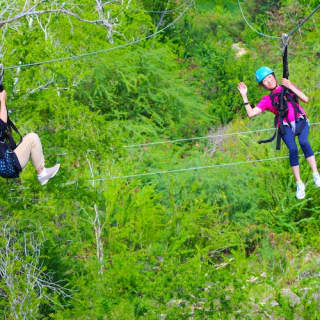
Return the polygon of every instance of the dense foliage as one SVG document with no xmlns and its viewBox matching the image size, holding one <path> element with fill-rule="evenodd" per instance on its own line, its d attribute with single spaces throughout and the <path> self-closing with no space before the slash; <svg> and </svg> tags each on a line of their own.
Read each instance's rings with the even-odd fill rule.
<svg viewBox="0 0 320 320">
<path fill-rule="evenodd" d="M 0 282 L 0 314 L 5 319 L 318 319 L 320 302 L 319 266 L 320 258 L 320 192 L 314 187 L 310 169 L 301 157 L 302 176 L 307 185 L 307 198 L 298 202 L 295 197 L 295 184 L 287 159 L 259 162 L 253 161 L 287 155 L 285 148 L 276 153 L 274 145 L 258 145 L 256 141 L 272 132 L 228 136 L 232 133 L 272 127 L 273 118 L 270 114 L 248 121 L 236 86 L 239 81 L 246 81 L 251 102 L 257 102 L 264 92 L 255 82 L 253 73 L 260 65 L 271 65 L 280 79 L 282 73 L 281 50 L 277 40 L 262 38 L 245 25 L 236 1 L 198 0 L 173 26 L 153 38 L 106 53 L 37 66 L 6 70 L 5 83 L 11 116 L 23 134 L 34 131 L 41 137 L 48 167 L 59 161 L 62 167 L 57 176 L 43 187 L 38 184 L 31 163 L 16 181 L 2 181 L 0 204 L 1 211 Z M 114 45 L 108 42 L 103 28 L 59 15 L 51 17 L 47 38 L 39 26 L 30 27 L 30 20 L 21 20 L 19 27 L 5 30 L 3 65 L 10 66 L 81 54 L 110 48 L 148 35 L 164 27 L 180 16 L 187 1 L 129 1 L 122 12 L 115 4 L 113 10 L 120 13 L 119 34 L 114 35 Z M 318 13 L 291 40 L 289 51 L 290 79 L 309 96 L 310 102 L 305 107 L 311 123 L 319 121 L 319 53 L 320 22 Z M 318 1 L 290 0 L 242 1 L 248 20 L 261 32 L 278 36 L 291 29 L 317 6 Z M 127 147 L 142 143 L 213 135 L 227 134 L 213 138 L 134 147 Z M 315 124 L 311 129 L 310 140 L 315 151 L 320 151 L 319 129 Z M 94 14 L 85 0 L 79 1 L 79 7 L 89 18 Z M 166 173 L 127 178 L 128 176 L 182 169 L 175 173 Z M 235 166 L 203 168 L 233 162 L 241 162 Z M 181 171 L 188 168 L 202 168 L 198 170 Z M 242 47 L 246 54 L 238 54 Z"/>
</svg>

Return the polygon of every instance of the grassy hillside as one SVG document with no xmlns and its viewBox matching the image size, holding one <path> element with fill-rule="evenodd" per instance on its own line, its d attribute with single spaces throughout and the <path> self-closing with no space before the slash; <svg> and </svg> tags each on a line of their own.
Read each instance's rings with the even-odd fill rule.
<svg viewBox="0 0 320 320">
<path fill-rule="evenodd" d="M 265 114 L 248 121 L 236 85 L 241 80 L 248 84 L 250 101 L 257 102 L 265 92 L 255 84 L 254 71 L 261 65 L 270 65 L 281 79 L 281 49 L 277 40 L 262 38 L 247 27 L 242 18 L 236 1 L 216 1 L 202 0 L 197 2 L 176 25 L 154 39 L 94 57 L 7 71 L 5 81 L 12 117 L 23 134 L 34 130 L 41 137 L 48 166 L 61 162 L 60 174 L 43 187 L 38 184 L 30 163 L 18 181 L 2 182 L 1 195 L 1 314 L 8 319 L 300 319 L 318 319 L 319 315 L 320 208 L 319 191 L 313 185 L 311 172 L 301 156 L 302 176 L 307 185 L 307 197 L 301 201 L 295 199 L 295 185 L 288 159 L 259 161 L 287 155 L 286 147 L 276 152 L 274 144 L 258 145 L 257 140 L 270 136 L 272 131 L 237 135 L 233 133 L 272 127 L 273 116 Z M 40 29 L 27 38 L 28 22 L 18 32 L 10 31 L 5 39 L 8 53 L 4 58 L 6 66 L 45 60 L 49 57 L 68 56 L 101 49 L 106 47 L 104 30 L 75 23 L 72 32 L 61 27 L 66 21 L 57 19 L 53 23 L 50 40 L 44 40 Z M 310 102 L 304 106 L 311 122 L 319 122 L 319 44 L 319 12 L 291 41 L 289 51 L 290 79 L 309 96 Z M 249 1 L 242 3 L 252 24 L 264 33 L 278 35 L 290 29 L 316 6 L 316 2 L 290 1 Z M 125 15 L 121 31 L 127 39 L 144 36 L 155 29 L 160 16 L 147 11 L 175 9 L 162 2 L 136 1 Z M 313 125 L 309 138 L 315 152 L 320 152 L 319 126 Z M 137 144 L 205 136 L 215 134 L 223 136 L 142 146 L 131 146 Z M 177 3 L 178 9 L 164 17 L 166 24 L 178 16 L 181 9 Z M 246 49 L 246 54 L 238 57 L 234 44 Z M 45 90 L 31 90 L 53 80 Z M 14 81 L 18 76 L 19 81 L 13 95 Z M 235 165 L 216 167 L 211 166 L 231 163 Z M 118 37 L 115 44 L 123 43 L 123 38 Z"/>
</svg>

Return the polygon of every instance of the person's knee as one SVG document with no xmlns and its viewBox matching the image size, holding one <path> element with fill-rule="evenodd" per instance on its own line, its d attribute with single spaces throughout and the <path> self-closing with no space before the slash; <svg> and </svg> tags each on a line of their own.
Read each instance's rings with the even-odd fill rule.
<svg viewBox="0 0 320 320">
<path fill-rule="evenodd" d="M 291 146 L 288 148 L 289 150 L 290 155 L 297 155 L 298 154 L 298 150 L 297 146 Z"/>
<path fill-rule="evenodd" d="M 33 143 L 38 143 L 40 140 L 39 136 L 36 133 L 32 132 L 30 133 L 29 133 L 23 138 L 27 140 L 28 140 Z"/>
<path fill-rule="evenodd" d="M 298 149 L 296 145 L 292 145 L 291 147 L 290 145 L 289 152 L 290 164 L 291 166 L 295 166 L 299 164 L 298 151 Z"/>
<path fill-rule="evenodd" d="M 39 139 L 39 137 L 35 132 L 31 132 L 26 135 L 33 139 Z"/>
<path fill-rule="evenodd" d="M 314 155 L 313 151 L 308 141 L 303 142 L 305 143 L 300 143 L 301 148 L 306 158 L 310 157 L 310 156 Z"/>
<path fill-rule="evenodd" d="M 300 140 L 300 145 L 303 150 L 307 150 L 311 148 L 310 147 L 308 140 L 302 140 L 301 142 Z"/>
</svg>

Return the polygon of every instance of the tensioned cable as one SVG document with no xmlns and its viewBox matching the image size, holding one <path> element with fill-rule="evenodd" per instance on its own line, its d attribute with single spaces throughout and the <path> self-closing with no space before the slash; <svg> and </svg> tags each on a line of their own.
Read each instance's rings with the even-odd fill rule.
<svg viewBox="0 0 320 320">
<path fill-rule="evenodd" d="M 200 140 L 214 138 L 227 136 L 240 135 L 248 134 L 252 133 L 259 132 L 274 130 L 274 128 L 268 128 L 266 129 L 253 130 L 249 131 L 239 132 L 224 134 L 220 134 L 204 136 L 199 137 L 185 138 L 178 139 L 172 140 L 162 141 L 147 143 L 140 144 L 136 144 L 124 146 L 121 147 L 125 148 L 133 148 L 146 146 L 157 145 L 173 143 L 184 142 L 196 140 Z"/>
<path fill-rule="evenodd" d="M 238 0 L 238 4 L 243 18 L 247 24 L 253 31 L 262 36 L 274 39 L 282 39 L 282 37 L 277 36 L 273 36 L 257 31 L 248 21 L 245 16 L 241 5 L 240 0 Z M 288 39 L 302 26 L 313 16 L 318 9 L 320 9 L 320 5 L 319 5 L 304 19 L 288 34 L 287 39 Z"/>
<path fill-rule="evenodd" d="M 290 37 L 303 25 L 313 16 L 318 9 L 320 9 L 320 5 L 318 5 L 307 17 L 303 20 L 288 34 L 288 38 Z"/>
<path fill-rule="evenodd" d="M 217 164 L 208 166 L 203 166 L 186 168 L 170 170 L 166 170 L 146 173 L 130 175 L 120 176 L 112 176 L 104 178 L 91 179 L 85 180 L 80 180 L 82 182 L 109 181 L 118 179 L 127 179 L 143 177 L 157 175 L 173 173 L 179 173 L 183 172 L 199 170 L 215 168 L 224 167 L 235 166 L 239 165 L 255 163 L 271 161 L 279 160 L 288 158 L 290 156 L 281 156 L 277 157 L 261 159 L 242 161 L 226 163 Z M 72 181 L 61 184 L 65 186 L 74 184 L 78 184 L 79 180 L 75 180 L 76 181 Z M 314 155 L 320 154 L 320 152 L 315 152 Z M 25 187 L 22 189 L 30 189 L 30 187 Z M 299 155 L 300 157 L 304 155 Z"/>
<path fill-rule="evenodd" d="M 115 50 L 124 48 L 129 46 L 149 39 L 155 36 L 169 28 L 178 22 L 185 14 L 190 8 L 193 3 L 193 0 L 191 0 L 188 6 L 181 12 L 179 16 L 166 26 L 165 27 L 150 35 L 121 45 L 106 49 L 99 50 L 78 55 L 60 58 L 55 59 L 47 60 L 40 62 L 31 63 L 18 65 L 14 65 L 9 67 L 5 67 L 4 70 L 15 69 L 26 67 L 37 66 L 45 64 L 56 63 L 57 63 L 69 60 L 74 60 L 94 55 L 99 55 L 97 54 L 106 53 Z"/>
<path fill-rule="evenodd" d="M 274 39 L 281 39 L 281 37 L 269 35 L 258 31 L 250 24 L 246 18 L 241 5 L 240 0 L 238 0 L 238 4 L 243 18 L 247 24 L 253 31 L 262 36 Z"/>
<path fill-rule="evenodd" d="M 120 179 L 126 179 L 143 177 L 157 175 L 173 173 L 178 173 L 182 172 L 199 170 L 215 168 L 224 167 L 234 166 L 246 164 L 264 162 L 277 160 L 284 159 L 288 158 L 290 156 L 281 156 L 277 157 L 261 159 L 242 161 L 236 162 L 224 163 L 212 165 L 186 168 L 170 170 L 166 170 L 146 173 L 129 175 L 121 176 L 114 176 L 103 178 L 84 180 L 81 181 L 93 182 L 100 181 L 104 181 Z M 76 184 L 79 181 L 72 181 L 74 182 L 69 182 L 64 185 Z M 316 155 L 320 154 L 320 152 L 315 152 L 314 155 Z M 299 155 L 299 157 L 301 156 L 303 155 Z"/>
<path fill-rule="evenodd" d="M 200 170 L 213 168 L 220 167 L 234 166 L 239 165 L 260 162 L 269 161 L 283 159 L 288 158 L 288 156 L 280 156 L 282 157 L 278 157 L 263 159 L 243 161 L 227 163 L 218 164 L 207 166 L 203 166 L 186 168 L 170 170 L 166 170 L 146 173 L 129 175 L 121 176 L 114 176 L 103 178 L 92 179 L 84 180 L 79 180 L 83 182 L 93 182 L 111 180 L 122 179 L 126 179 L 142 177 L 157 175 L 173 173 L 178 173 L 190 171 Z M 79 181 L 76 180 L 74 181 L 67 182 L 63 185 L 68 185 L 77 184 Z"/>
<path fill-rule="evenodd" d="M 172 143 L 184 142 L 197 140 L 201 140 L 214 138 L 221 137 L 229 136 L 242 135 L 260 132 L 275 130 L 274 126 L 273 128 L 259 129 L 240 132 L 236 132 L 223 134 L 210 135 L 198 137 L 184 138 L 172 140 L 160 141 L 148 143 L 137 144 L 122 146 L 124 148 L 134 148 L 148 146 L 156 145 L 160 145 Z M 310 123 L 310 126 L 320 125 L 320 122 L 313 122 L 315 123 Z"/>
</svg>

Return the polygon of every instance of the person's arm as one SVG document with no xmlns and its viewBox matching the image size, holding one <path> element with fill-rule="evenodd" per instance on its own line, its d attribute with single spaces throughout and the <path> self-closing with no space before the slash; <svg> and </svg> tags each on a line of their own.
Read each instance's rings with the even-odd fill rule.
<svg viewBox="0 0 320 320">
<path fill-rule="evenodd" d="M 7 115 L 6 100 L 6 93 L 4 89 L 0 94 L 0 119 L 5 123 L 7 123 L 8 113 Z"/>
<path fill-rule="evenodd" d="M 282 81 L 282 85 L 283 85 L 289 89 L 295 94 L 297 95 L 300 100 L 306 103 L 309 101 L 309 98 L 300 90 L 293 85 L 289 79 L 283 78 Z"/>
<path fill-rule="evenodd" d="M 6 93 L 4 89 L 0 94 L 0 119 L 5 123 L 7 123 L 7 116 L 6 99 Z"/>
<path fill-rule="evenodd" d="M 242 82 L 241 81 L 238 85 L 238 89 L 243 99 L 248 116 L 250 118 L 254 117 L 262 113 L 262 111 L 260 108 L 256 107 L 252 108 L 248 100 L 247 95 L 247 86 Z"/>
</svg>

